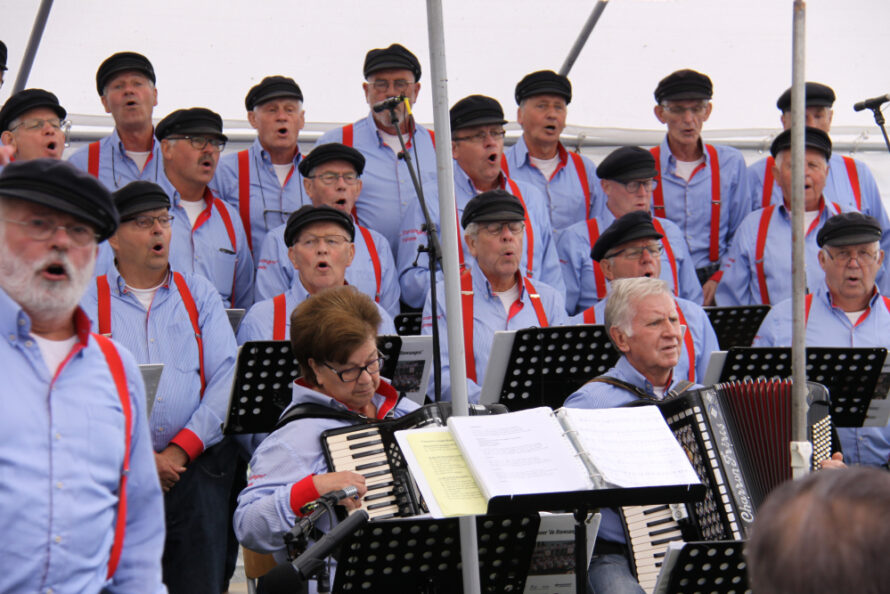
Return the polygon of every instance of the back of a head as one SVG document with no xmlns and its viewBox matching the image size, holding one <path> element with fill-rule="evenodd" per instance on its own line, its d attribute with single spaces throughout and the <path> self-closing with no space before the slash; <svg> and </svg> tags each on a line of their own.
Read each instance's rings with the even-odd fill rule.
<svg viewBox="0 0 890 594">
<path fill-rule="evenodd" d="M 886 520 L 890 515 L 890 473 L 872 468 L 857 467 L 848 469 L 820 471 L 800 480 L 787 482 L 773 492 L 758 511 L 752 534 L 746 549 L 750 583 L 755 593 L 784 594 L 805 594 L 851 592 L 858 594 L 878 594 L 890 588 L 890 565 L 885 561 L 890 545 L 890 525 Z"/>
</svg>

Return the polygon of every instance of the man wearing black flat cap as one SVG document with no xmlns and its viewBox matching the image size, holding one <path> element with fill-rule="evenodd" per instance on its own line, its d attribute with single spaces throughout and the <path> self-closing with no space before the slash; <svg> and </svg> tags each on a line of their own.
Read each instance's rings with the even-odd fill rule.
<svg viewBox="0 0 890 594">
<path fill-rule="evenodd" d="M 704 305 L 712 305 L 721 260 L 736 229 L 750 209 L 747 186 L 747 173 L 744 158 L 738 150 L 728 146 L 704 144 L 701 137 L 702 126 L 711 113 L 713 88 L 709 77 L 693 70 L 683 69 L 670 74 L 659 82 L 654 94 L 656 102 L 654 110 L 656 118 L 668 127 L 664 142 L 652 149 L 660 179 L 653 193 L 653 215 L 672 220 L 683 231 L 703 289 Z"/>
<path fill-rule="evenodd" d="M 268 231 L 285 223 L 289 214 L 301 206 L 309 203 L 298 168 L 301 158 L 298 142 L 305 120 L 302 91 L 293 79 L 285 76 L 267 76 L 249 90 L 245 99 L 248 122 L 257 132 L 257 137 L 249 148 L 222 157 L 211 186 L 221 197 L 239 212 L 256 263 L 259 264 L 259 250 Z"/>
<path fill-rule="evenodd" d="M 112 192 L 133 180 L 145 180 L 159 183 L 163 173 L 159 142 L 155 138 L 152 120 L 153 109 L 157 104 L 156 76 L 151 62 L 141 54 L 133 52 L 118 52 L 107 58 L 99 67 L 96 74 L 96 88 L 105 111 L 111 114 L 116 126 L 110 135 L 81 148 L 70 157 L 72 164 L 98 178 Z"/>
<path fill-rule="evenodd" d="M 780 205 L 772 204 L 750 213 L 742 223 L 734 236 L 721 267 L 721 279 L 716 291 L 716 303 L 721 306 L 733 306 L 757 304 L 774 304 L 792 297 L 792 265 L 791 256 L 792 234 L 790 201 L 784 200 Z M 818 232 L 829 219 L 843 210 L 840 204 L 827 200 L 824 193 L 832 147 L 828 135 L 818 128 L 807 127 L 805 131 L 805 244 L 807 288 L 813 292 L 822 282 L 824 274 L 818 262 L 819 247 L 817 243 Z M 770 147 L 775 163 L 772 174 L 782 188 L 789 190 L 781 196 L 790 196 L 791 180 L 791 129 L 778 135 Z"/>
<path fill-rule="evenodd" d="M 511 179 L 501 170 L 506 122 L 501 105 L 493 98 L 481 95 L 471 95 L 460 100 L 451 107 L 452 151 L 454 159 L 454 182 L 457 216 L 461 216 L 467 204 L 475 195 L 500 188 L 516 197 L 526 212 L 524 250 L 521 256 L 521 268 L 525 276 L 541 280 L 560 291 L 564 291 L 564 283 L 560 269 L 546 199 L 537 188 L 529 184 Z M 425 221 L 419 204 L 414 204 L 402 224 L 401 239 L 397 257 L 403 301 L 411 307 L 420 307 L 429 290 L 429 272 L 427 253 L 418 253 L 418 246 L 426 243 L 426 235 L 422 228 Z M 438 200 L 434 200 L 427 203 L 433 223 L 439 224 Z M 462 265 L 472 259 L 460 237 L 461 243 L 459 247 Z"/>
<path fill-rule="evenodd" d="M 208 185 L 213 178 L 220 154 L 228 138 L 222 133 L 222 121 L 219 115 L 205 108 L 191 108 L 174 111 L 158 123 L 155 134 L 160 141 L 165 173 L 162 186 L 171 198 L 171 212 L 174 216 L 171 255 L 171 263 L 174 270 L 200 273 L 212 282 L 221 296 L 226 307 L 247 309 L 253 303 L 253 260 L 241 220 L 237 211 L 214 194 Z"/>
<path fill-rule="evenodd" d="M 122 223 L 109 242 L 115 253 L 115 267 L 97 278 L 84 299 L 84 308 L 97 324 L 100 333 L 117 338 L 133 353 L 139 363 L 165 365 L 149 420 L 157 470 L 165 496 L 167 535 L 163 560 L 163 579 L 170 592 L 221 592 L 229 491 L 234 475 L 234 445 L 222 439 L 221 425 L 225 419 L 237 348 L 235 338 L 214 285 L 200 275 L 171 270 L 168 260 L 172 218 L 169 198 L 161 187 L 148 181 L 134 181 L 112 194 Z"/>
<path fill-rule="evenodd" d="M 884 253 L 879 246 L 883 231 L 875 218 L 853 211 L 832 216 L 818 232 L 817 243 L 820 248 L 818 260 L 824 272 L 824 281 L 805 297 L 806 341 L 807 346 L 834 347 L 890 347 L 890 298 L 882 295 L 875 284 L 875 277 L 884 260 Z M 845 463 L 887 467 L 890 451 L 890 427 L 837 428 Z M 753 342 L 753 346 L 792 346 L 792 303 L 789 299 L 774 305 L 763 321 Z"/>
<path fill-rule="evenodd" d="M 1 89 L 5 81 L 5 74 L 8 69 L 7 66 L 7 47 L 3 41 L 0 41 L 0 87 Z"/>
<path fill-rule="evenodd" d="M 286 291 L 276 296 L 256 303 L 243 319 L 238 331 L 238 340 L 240 344 L 252 340 L 286 340 L 290 335 L 290 314 L 297 305 L 311 296 L 327 288 L 348 284 L 346 273 L 355 256 L 355 245 L 356 229 L 350 214 L 329 206 L 315 206 L 307 205 L 292 213 L 286 225 L 283 235 L 289 261 L 296 273 L 293 283 Z M 378 334 L 396 334 L 392 316 L 377 303 L 381 318 L 381 323 Z"/>
<path fill-rule="evenodd" d="M 0 429 L 5 441 L 0 451 L 0 466 L 7 477 L 0 492 L 0 524 L 10 536 L 0 546 L 5 568 L 0 574 L 0 592 L 165 592 L 159 575 L 164 537 L 163 502 L 152 452 L 142 379 L 133 355 L 121 345 L 90 331 L 90 320 L 78 304 L 91 279 L 97 244 L 118 229 L 118 214 L 107 190 L 99 182 L 65 162 L 44 158 L 12 163 L 0 174 L 0 323 L 4 339 L 0 343 L 0 363 L 6 372 Z"/>
<path fill-rule="evenodd" d="M 393 317 L 400 313 L 398 278 L 394 260 L 387 240 L 382 234 L 356 223 L 353 208 L 363 186 L 361 176 L 365 162 L 363 155 L 355 149 L 338 143 L 329 143 L 315 147 L 301 162 L 299 167 L 306 193 L 314 206 L 328 206 L 342 211 L 352 217 L 356 228 L 355 257 L 346 271 L 346 281 L 372 298 Z M 288 255 L 288 247 L 284 240 L 285 224 L 268 232 L 258 252 L 259 265 L 256 273 L 255 296 L 256 301 L 272 297 L 288 290 L 294 281 L 295 271 Z"/>
<path fill-rule="evenodd" d="M 0 140 L 7 149 L 0 153 L 0 167 L 12 159 L 19 161 L 48 157 L 54 159 L 61 159 L 67 140 L 69 124 L 65 118 L 67 114 L 54 94 L 45 90 L 33 88 L 20 91 L 9 98 L 0 110 Z"/>
<path fill-rule="evenodd" d="M 602 191 L 606 196 L 607 201 L 599 216 L 573 224 L 559 235 L 557 247 L 566 287 L 566 307 L 571 314 L 583 311 L 605 298 L 609 286 L 599 265 L 590 258 L 590 252 L 601 233 L 617 219 L 632 211 L 650 211 L 652 191 L 658 184 L 654 158 L 650 152 L 639 147 L 627 146 L 616 149 L 605 158 L 597 168 Z M 666 219 L 653 218 L 652 223 L 662 236 L 661 278 L 667 282 L 675 295 L 700 303 L 702 299 L 702 291 L 695 272 L 695 268 L 682 233 L 674 223 Z"/>
<path fill-rule="evenodd" d="M 597 214 L 601 208 L 602 198 L 594 163 L 578 153 L 567 151 L 558 138 L 566 126 L 567 106 L 572 100 L 572 87 L 568 78 L 549 70 L 528 73 L 516 86 L 517 120 L 524 132 L 517 143 L 505 151 L 502 163 L 505 174 L 518 181 L 526 182 L 536 187 L 547 197 L 550 217 L 554 230 L 560 230 Z"/>
<path fill-rule="evenodd" d="M 460 219 L 468 254 L 472 258 L 461 273 L 461 288 L 468 398 L 471 403 L 478 403 L 495 331 L 562 325 L 566 322 L 564 301 L 559 291 L 543 282 L 524 275 L 520 264 L 526 220 L 525 209 L 517 197 L 501 189 L 482 192 L 467 202 Z M 441 341 L 442 377 L 442 399 L 451 400 L 451 391 L 449 374 L 450 360 L 445 338 Z M 444 283 L 437 285 L 439 329 L 446 328 Z M 422 334 L 430 334 L 432 330 L 431 298 L 427 295 L 423 311 Z"/>
<path fill-rule="evenodd" d="M 316 144 L 339 142 L 359 150 L 366 159 L 363 190 L 356 206 L 357 220 L 364 225 L 381 233 L 386 237 L 394 254 L 398 248 L 400 224 L 411 205 L 418 201 L 416 191 L 404 160 L 398 158 L 401 148 L 389 109 L 377 110 L 386 99 L 403 96 L 411 106 L 417 101 L 420 88 L 421 66 L 416 56 L 401 44 L 393 44 L 386 48 L 371 49 L 366 55 L 363 68 L 365 100 L 371 110 L 368 116 L 352 124 L 325 132 Z M 398 127 L 411 154 L 412 162 L 418 173 L 428 203 L 437 200 L 435 142 L 432 132 L 417 124 L 403 103 L 395 111 L 398 121 Z"/>
</svg>

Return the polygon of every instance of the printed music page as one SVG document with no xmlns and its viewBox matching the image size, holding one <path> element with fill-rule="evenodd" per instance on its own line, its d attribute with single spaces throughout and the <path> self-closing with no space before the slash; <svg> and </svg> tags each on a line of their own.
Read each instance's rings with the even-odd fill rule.
<svg viewBox="0 0 890 594">
<path fill-rule="evenodd" d="M 572 444 L 564 435 L 563 429 L 551 410 L 547 406 L 510 413 L 486 416 L 453 416 L 448 418 L 448 425 L 486 499 L 502 495 L 518 495 L 585 490 L 594 488 L 589 475 Z"/>
<path fill-rule="evenodd" d="M 445 427 L 430 428 L 396 431 L 395 436 L 413 476 L 432 516 L 436 518 L 477 515 L 484 515 L 487 511 L 487 504 L 452 436 Z"/>
<path fill-rule="evenodd" d="M 560 408 L 556 413 L 564 422 L 579 450 L 584 451 L 599 471 L 605 481 L 619 487 L 624 488 L 686 484 L 696 484 L 700 482 L 686 454 L 674 436 L 657 407 L 652 406 L 626 408 L 594 409 Z"/>
</svg>

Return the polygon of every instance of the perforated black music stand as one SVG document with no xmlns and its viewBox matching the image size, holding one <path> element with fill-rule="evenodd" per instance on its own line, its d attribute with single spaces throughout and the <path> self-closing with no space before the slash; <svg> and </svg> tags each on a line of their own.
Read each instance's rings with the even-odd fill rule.
<svg viewBox="0 0 890 594">
<path fill-rule="evenodd" d="M 292 381 L 300 376 L 299 369 L 289 341 L 251 341 L 243 344 L 239 349 L 227 416 L 223 431 L 225 435 L 263 433 L 271 432 L 283 410 L 292 401 Z M 402 340 L 397 336 L 378 336 L 378 347 L 385 360 L 380 374 L 389 378 L 395 369 Z"/>
<path fill-rule="evenodd" d="M 455 519 L 407 518 L 367 524 L 355 533 L 352 539 L 343 545 L 338 562 L 333 593 L 367 592 L 432 593 L 449 594 L 462 592 L 459 522 Z M 538 514 L 496 516 L 480 516 L 476 517 L 481 591 L 486 593 L 523 592 L 540 520 Z"/>
<path fill-rule="evenodd" d="M 402 336 L 417 335 L 421 335 L 422 319 L 422 314 L 417 312 L 410 312 L 396 315 L 394 321 L 398 335 Z"/>
<path fill-rule="evenodd" d="M 750 347 L 759 327 L 770 309 L 770 305 L 751 305 L 747 306 L 704 307 L 715 332 L 721 349 L 725 350 L 735 347 Z"/>
<path fill-rule="evenodd" d="M 747 565 L 744 555 L 744 541 L 706 541 L 685 543 L 669 566 L 665 564 L 654 591 L 655 594 L 741 594 L 749 591 L 747 573 Z"/>
<path fill-rule="evenodd" d="M 836 427 L 862 427 L 887 355 L 886 348 L 848 348 L 806 347 L 806 369 L 808 381 L 820 383 L 828 388 L 831 400 L 831 417 Z M 787 347 L 737 347 L 729 349 L 720 376 L 720 382 L 760 378 L 791 378 L 791 349 Z"/>
<path fill-rule="evenodd" d="M 502 379 L 498 401 L 514 411 L 543 406 L 559 408 L 568 396 L 589 380 L 605 372 L 615 364 L 620 356 L 611 343 L 603 325 L 580 325 L 543 328 L 530 328 L 516 331 L 509 357 L 506 361 L 506 369 L 495 378 L 486 378 L 486 388 L 491 380 Z M 495 373 L 490 365 L 485 374 Z"/>
</svg>

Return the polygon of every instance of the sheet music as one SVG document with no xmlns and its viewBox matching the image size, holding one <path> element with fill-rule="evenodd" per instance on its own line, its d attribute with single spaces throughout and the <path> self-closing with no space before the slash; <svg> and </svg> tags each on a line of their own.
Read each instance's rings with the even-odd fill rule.
<svg viewBox="0 0 890 594">
<path fill-rule="evenodd" d="M 576 591 L 574 550 L 575 552 L 575 522 L 572 514 L 554 514 L 540 511 L 540 522 L 536 543 L 529 565 L 524 594 L 572 594 Z M 587 536 L 587 559 L 591 557 L 602 514 L 596 513 L 588 520 L 586 528 Z"/>
<path fill-rule="evenodd" d="M 401 336 L 401 347 L 392 380 L 392 386 L 401 393 L 405 394 L 409 399 L 421 405 L 424 403 L 433 359 L 432 353 L 433 349 L 432 336 L 426 335 L 422 336 Z"/>
<path fill-rule="evenodd" d="M 565 408 L 557 410 L 556 415 L 565 420 L 567 427 L 575 431 L 575 438 L 608 483 L 623 488 L 685 484 L 696 484 L 700 482 L 687 456 L 677 441 L 657 407 L 650 406 L 627 408 L 589 409 Z"/>
<path fill-rule="evenodd" d="M 486 416 L 453 416 L 448 419 L 448 425 L 486 499 L 501 495 L 514 495 L 585 490 L 593 489 L 593 484 L 572 443 L 564 436 L 562 427 L 549 408 L 540 407 L 506 414 Z"/>
</svg>

